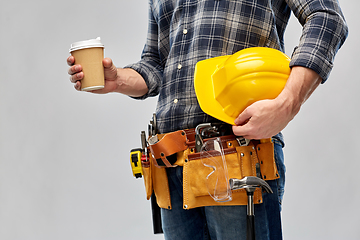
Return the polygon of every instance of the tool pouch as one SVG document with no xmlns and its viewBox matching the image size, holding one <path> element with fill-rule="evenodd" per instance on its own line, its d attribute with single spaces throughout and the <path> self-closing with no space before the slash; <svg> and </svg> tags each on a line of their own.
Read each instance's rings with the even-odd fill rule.
<svg viewBox="0 0 360 240">
<path fill-rule="evenodd" d="M 252 140 L 248 146 L 239 146 L 237 142 L 234 138 L 221 137 L 221 141 L 224 148 L 224 156 L 226 161 L 228 178 L 234 178 L 241 179 L 247 176 L 257 176 L 267 180 L 271 180 L 279 178 L 274 158 L 274 151 L 273 144 L 270 140 L 264 143 L 253 141 Z M 186 209 L 203 206 L 230 205 L 247 205 L 247 195 L 245 189 L 241 189 L 232 191 L 232 200 L 227 202 L 216 202 L 209 194 L 214 192 L 214 189 L 209 189 L 209 186 L 216 186 L 217 182 L 210 182 L 213 181 L 217 181 L 217 178 L 212 178 L 211 175 L 214 170 L 208 166 L 204 165 L 204 159 L 202 159 L 200 153 L 193 153 L 189 150 L 184 164 L 183 177 L 184 207 Z M 254 194 L 254 203 L 262 203 L 262 196 L 261 189 L 257 189 Z M 221 156 L 214 156 L 214 158 L 221 158 Z"/>
<path fill-rule="evenodd" d="M 162 208 L 171 209 L 171 203 L 167 177 L 165 167 L 183 166 L 183 181 L 184 209 L 189 209 L 202 206 L 247 205 L 247 197 L 246 190 L 240 189 L 231 191 L 232 197 L 232 201 L 222 202 L 216 202 L 209 194 L 212 190 L 208 186 L 214 186 L 216 179 L 211 179 L 209 176 L 213 170 L 211 167 L 204 165 L 204 159 L 201 158 L 201 153 L 195 153 L 195 141 L 189 141 L 186 136 L 188 133 L 181 130 L 170 134 L 158 135 L 159 141 L 154 144 L 149 146 L 150 153 L 150 164 L 147 168 L 143 168 L 147 199 L 149 199 L 154 190 L 156 196 L 158 205 Z M 219 137 L 224 151 L 224 156 L 226 161 L 228 177 L 233 178 L 241 179 L 247 176 L 257 176 L 267 180 L 273 180 L 279 177 L 274 158 L 274 147 L 271 140 L 262 141 L 252 140 L 248 146 L 239 146 L 235 136 L 225 136 Z M 261 189 L 257 189 L 254 194 L 254 203 L 262 203 L 262 196 Z M 176 161 L 170 159 L 172 158 L 176 159 Z"/>
<path fill-rule="evenodd" d="M 151 156 L 150 157 L 150 164 L 145 167 L 143 167 L 143 172 L 146 194 L 147 200 L 150 200 L 152 194 L 155 193 L 156 198 L 158 206 L 162 208 L 171 209 L 171 204 L 169 188 L 168 184 L 168 180 L 166 172 L 166 168 L 162 167 L 158 167 L 155 163 L 155 159 Z"/>
<path fill-rule="evenodd" d="M 177 153 L 186 150 L 188 147 L 186 143 L 187 142 L 186 135 L 185 131 L 181 130 L 179 131 L 173 132 L 166 134 L 158 134 L 157 137 L 159 141 L 149 146 L 152 156 L 155 161 L 155 165 L 159 167 L 174 167 L 177 160 Z"/>
<path fill-rule="evenodd" d="M 152 194 L 153 190 L 152 175 L 151 177 L 152 172 L 151 170 L 152 168 L 150 163 L 149 165 L 145 166 L 143 164 L 143 169 L 142 167 L 143 172 L 143 176 L 144 180 L 145 188 L 147 200 L 149 200 Z"/>
</svg>

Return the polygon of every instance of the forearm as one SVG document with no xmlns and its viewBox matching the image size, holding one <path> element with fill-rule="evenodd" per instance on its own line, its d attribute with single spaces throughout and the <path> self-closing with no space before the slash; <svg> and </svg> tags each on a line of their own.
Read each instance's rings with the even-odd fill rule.
<svg viewBox="0 0 360 240">
<path fill-rule="evenodd" d="M 117 86 L 115 90 L 113 91 L 116 92 L 120 93 L 133 97 L 140 97 L 144 95 L 148 92 L 148 88 L 146 83 L 142 76 L 137 72 L 134 70 L 130 68 L 118 68 L 117 71 Z"/>
<path fill-rule="evenodd" d="M 291 119 L 299 112 L 300 108 L 306 100 L 310 97 L 314 90 L 318 87 L 322 80 L 318 74 L 314 71 L 308 68 L 303 67 L 299 66 L 294 66 L 291 71 L 290 75 L 285 86 L 283 90 L 275 100 L 284 107 L 284 111 L 288 113 Z"/>
</svg>

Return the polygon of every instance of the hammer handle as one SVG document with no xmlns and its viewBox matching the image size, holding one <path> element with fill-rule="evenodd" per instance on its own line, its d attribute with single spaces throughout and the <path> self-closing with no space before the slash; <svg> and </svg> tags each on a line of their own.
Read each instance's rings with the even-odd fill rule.
<svg viewBox="0 0 360 240">
<path fill-rule="evenodd" d="M 250 216 L 248 214 L 247 219 L 247 240 L 255 240 L 255 226 L 254 217 L 255 217 L 254 215 Z"/>
</svg>

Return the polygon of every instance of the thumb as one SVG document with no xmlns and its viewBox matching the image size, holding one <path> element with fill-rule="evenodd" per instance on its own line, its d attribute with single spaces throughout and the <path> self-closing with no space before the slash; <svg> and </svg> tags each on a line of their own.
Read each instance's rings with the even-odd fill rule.
<svg viewBox="0 0 360 240">
<path fill-rule="evenodd" d="M 105 76 L 105 80 L 116 80 L 117 76 L 117 69 L 113 62 L 110 58 L 104 58 L 103 60 L 104 72 Z"/>
<path fill-rule="evenodd" d="M 113 64 L 112 60 L 109 58 L 104 58 L 103 60 L 103 64 L 104 68 L 108 68 L 115 67 Z"/>
</svg>

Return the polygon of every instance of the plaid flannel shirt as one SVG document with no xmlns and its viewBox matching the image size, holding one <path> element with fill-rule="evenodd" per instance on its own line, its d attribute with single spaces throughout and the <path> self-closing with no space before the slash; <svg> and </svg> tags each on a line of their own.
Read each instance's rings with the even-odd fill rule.
<svg viewBox="0 0 360 240">
<path fill-rule="evenodd" d="M 200 108 L 195 93 L 193 83 L 194 69 L 197 62 L 205 59 L 223 55 L 229 55 L 245 48 L 258 46 L 274 48 L 284 52 L 284 32 L 292 11 L 303 26 L 303 31 L 299 44 L 294 50 L 290 66 L 302 66 L 312 69 L 322 77 L 323 81 L 327 79 L 332 68 L 332 62 L 336 53 L 345 40 L 347 33 L 347 28 L 344 18 L 337 0 L 149 0 L 149 26 L 147 39 L 140 62 L 126 66 L 139 72 L 145 80 L 149 90 L 141 99 L 151 96 L 159 95 L 156 112 L 158 126 L 158 130 L 162 133 L 195 127 L 198 123 L 218 121 L 203 112 Z"/>
</svg>

